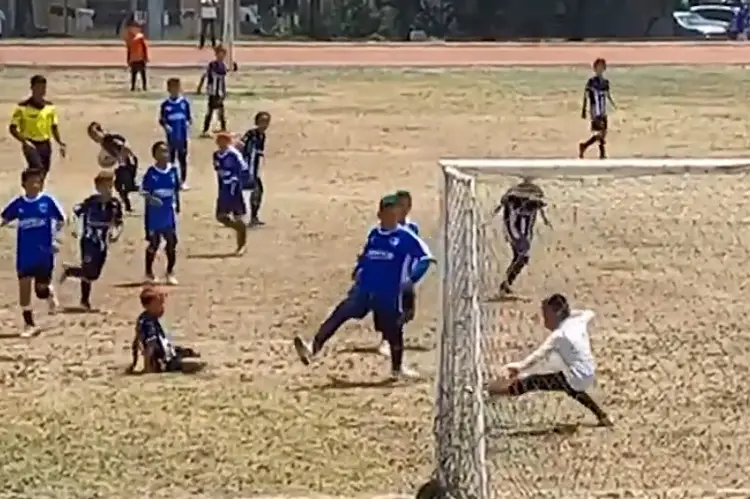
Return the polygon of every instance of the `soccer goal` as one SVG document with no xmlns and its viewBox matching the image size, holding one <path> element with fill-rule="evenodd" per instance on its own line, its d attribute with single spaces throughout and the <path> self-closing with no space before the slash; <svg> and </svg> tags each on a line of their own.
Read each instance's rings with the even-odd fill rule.
<svg viewBox="0 0 750 499">
<path fill-rule="evenodd" d="M 750 269 L 750 159 L 634 159 L 597 160 L 555 159 L 442 159 L 442 306 L 436 398 L 436 481 L 450 499 L 517 497 L 585 498 L 600 497 L 718 497 L 750 494 L 750 451 L 750 427 L 746 417 L 750 396 L 750 313 L 748 302 Z M 515 398 L 489 399 L 482 388 L 485 382 L 502 374 L 502 366 L 531 352 L 548 334 L 540 320 L 540 301 L 552 292 L 565 294 L 575 307 L 594 309 L 597 315 L 588 330 L 598 367 L 593 396 L 614 419 L 614 428 L 596 428 L 596 420 L 566 394 L 539 391 Z M 500 292 L 511 257 L 501 217 L 493 214 L 505 191 L 525 177 L 543 190 L 551 229 L 537 220 L 528 264 L 514 283 L 512 295 Z"/>
</svg>

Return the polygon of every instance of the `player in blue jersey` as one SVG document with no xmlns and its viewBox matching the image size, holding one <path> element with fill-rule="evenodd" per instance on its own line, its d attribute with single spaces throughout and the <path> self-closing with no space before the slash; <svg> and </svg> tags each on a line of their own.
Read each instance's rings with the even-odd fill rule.
<svg viewBox="0 0 750 499">
<path fill-rule="evenodd" d="M 43 192 L 43 181 L 45 173 L 39 170 L 28 169 L 23 171 L 21 178 L 24 194 L 17 196 L 7 204 L 0 215 L 2 226 L 17 220 L 16 268 L 19 284 L 19 300 L 23 316 L 25 328 L 24 335 L 33 335 L 38 331 L 34 320 L 31 302 L 32 286 L 38 299 L 47 300 L 51 314 L 55 312 L 57 305 L 57 300 L 51 284 L 54 267 L 54 260 L 58 245 L 57 237 L 64 224 L 64 211 L 58 202 L 51 196 Z"/>
<path fill-rule="evenodd" d="M 166 279 L 167 284 L 176 285 L 177 281 L 174 272 L 176 263 L 177 233 L 177 219 L 180 209 L 180 177 L 177 168 L 169 163 L 169 150 L 167 144 L 161 140 L 152 145 L 152 155 L 155 163 L 147 169 L 142 177 L 141 191 L 146 201 L 144 216 L 147 246 L 145 257 L 145 273 L 147 282 L 155 282 L 156 278 L 153 269 L 153 264 L 157 253 L 163 240 L 165 244 L 165 252 L 167 260 Z"/>
<path fill-rule="evenodd" d="M 159 124 L 164 129 L 169 150 L 171 164 L 179 163 L 179 168 L 183 190 L 187 190 L 188 148 L 188 141 L 192 119 L 190 102 L 182 94 L 181 83 L 178 78 L 170 78 L 167 82 L 167 89 L 169 96 L 160 104 Z"/>
<path fill-rule="evenodd" d="M 237 255 L 243 254 L 246 246 L 247 230 L 244 220 L 246 208 L 242 190 L 242 179 L 248 175 L 249 168 L 242 155 L 232 144 L 233 139 L 231 134 L 227 132 L 220 132 L 216 138 L 217 149 L 213 154 L 213 162 L 217 177 L 218 189 L 216 203 L 216 219 L 225 226 L 234 229 L 236 234 Z"/>
<path fill-rule="evenodd" d="M 173 344 L 160 322 L 165 310 L 165 294 L 157 289 L 148 286 L 140 292 L 140 300 L 143 311 L 137 318 L 135 330 L 135 337 L 132 343 L 132 362 L 127 371 L 132 373 L 137 365 L 139 352 L 144 356 L 144 372 L 195 372 L 204 366 L 204 364 L 194 364 L 190 368 L 183 359 L 199 358 L 200 354 L 192 348 L 182 347 Z"/>
<path fill-rule="evenodd" d="M 369 311 L 373 312 L 377 330 L 384 334 L 390 346 L 392 377 L 417 377 L 417 373 L 405 367 L 403 361 L 403 320 L 402 295 L 404 291 L 412 290 L 425 275 L 434 260 L 426 244 L 409 229 L 399 224 L 398 198 L 392 194 L 381 200 L 378 216 L 381 223 L 369 232 L 366 243 L 359 257 L 355 271 L 356 283 L 318 330 L 310 344 L 297 335 L 294 340 L 294 347 L 304 365 L 308 365 L 340 327 L 349 319 L 362 319 Z"/>
<path fill-rule="evenodd" d="M 107 258 L 109 244 L 116 241 L 122 233 L 123 225 L 123 211 L 121 203 L 113 197 L 114 173 L 105 170 L 99 173 L 94 180 L 96 193 L 88 197 L 74 207 L 73 214 L 79 228 L 76 232 L 79 237 L 81 260 L 78 266 L 66 265 L 60 279 L 61 284 L 69 277 L 80 279 L 80 304 L 83 310 L 88 311 L 92 310 L 91 301 L 92 283 L 99 279 Z"/>
<path fill-rule="evenodd" d="M 250 192 L 249 202 L 250 206 L 251 214 L 249 225 L 254 226 L 264 225 L 262 221 L 258 217 L 262 202 L 264 191 L 264 186 L 260 174 L 260 170 L 261 164 L 264 160 L 266 141 L 266 133 L 271 121 L 271 116 L 269 112 L 261 111 L 256 114 L 254 120 L 255 127 L 247 131 L 243 136 L 240 142 L 243 155 L 249 166 L 249 175 L 243 184 L 243 189 Z"/>
</svg>

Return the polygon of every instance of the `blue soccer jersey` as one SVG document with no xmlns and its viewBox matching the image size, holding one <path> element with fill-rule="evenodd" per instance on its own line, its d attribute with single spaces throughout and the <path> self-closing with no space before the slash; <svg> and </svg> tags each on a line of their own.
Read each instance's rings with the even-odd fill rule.
<svg viewBox="0 0 750 499">
<path fill-rule="evenodd" d="M 64 211 L 56 199 L 45 193 L 41 193 L 34 198 L 29 198 L 22 195 L 15 198 L 5 207 L 0 215 L 4 223 L 17 222 L 16 270 L 20 273 L 27 272 L 39 268 L 52 269 L 54 265 L 55 243 L 55 237 L 65 220 Z"/>
<path fill-rule="evenodd" d="M 159 123 L 165 130 L 168 144 L 175 146 L 184 147 L 188 141 L 190 125 L 192 122 L 191 108 L 188 100 L 181 96 L 176 98 L 167 98 L 161 104 L 160 108 Z"/>
<path fill-rule="evenodd" d="M 141 189 L 146 198 L 144 217 L 146 233 L 157 232 L 170 232 L 176 230 L 177 220 L 177 214 L 179 210 L 179 195 L 180 185 L 179 170 L 170 164 L 163 167 L 155 165 L 150 166 L 145 172 L 142 180 Z"/>
<path fill-rule="evenodd" d="M 403 224 L 401 225 L 403 225 L 409 229 L 415 234 L 419 236 L 420 232 L 420 228 L 417 222 L 407 217 Z"/>
<path fill-rule="evenodd" d="M 412 273 L 417 262 L 429 262 L 434 260 L 430 251 L 425 242 L 413 232 L 404 226 L 400 226 L 387 230 L 376 225 L 370 232 L 357 264 L 357 284 L 359 291 L 379 298 L 396 300 L 400 297 L 405 283 L 413 280 Z"/>
<path fill-rule="evenodd" d="M 222 151 L 217 150 L 213 154 L 213 165 L 217 175 L 218 189 L 218 197 L 228 194 L 233 195 L 239 190 L 241 190 L 243 177 L 247 176 L 249 167 L 239 151 L 235 148 L 230 146 L 226 150 Z"/>
</svg>

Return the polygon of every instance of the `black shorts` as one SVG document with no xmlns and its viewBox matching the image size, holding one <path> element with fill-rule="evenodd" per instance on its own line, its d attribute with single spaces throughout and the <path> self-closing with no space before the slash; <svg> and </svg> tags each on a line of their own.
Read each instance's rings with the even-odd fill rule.
<svg viewBox="0 0 750 499">
<path fill-rule="evenodd" d="M 608 120 L 607 116 L 599 116 L 601 117 L 592 118 L 590 128 L 592 132 L 606 132 L 608 129 Z"/>
<path fill-rule="evenodd" d="M 208 109 L 213 110 L 224 109 L 224 96 L 216 96 L 212 95 L 208 97 Z"/>
<path fill-rule="evenodd" d="M 93 281 L 97 280 L 100 276 L 107 259 L 107 250 L 101 248 L 99 243 L 87 241 L 83 238 L 80 243 L 81 257 L 81 267 L 83 276 L 86 280 Z"/>
<path fill-rule="evenodd" d="M 134 164 L 124 164 L 116 167 L 114 172 L 115 176 L 115 189 L 130 192 L 135 192 L 139 190 L 136 182 L 137 168 Z"/>
<path fill-rule="evenodd" d="M 51 141 L 47 140 L 43 141 L 29 141 L 34 145 L 33 149 L 25 147 L 23 150 L 26 161 L 29 168 L 39 169 L 47 173 L 49 172 L 51 166 L 52 150 Z"/>
<path fill-rule="evenodd" d="M 535 391 L 555 391 L 564 392 L 574 397 L 579 392 L 571 387 L 564 376 L 562 372 L 557 372 L 548 374 L 537 374 L 525 376 L 514 381 L 509 388 L 509 394 L 512 396 L 518 396 Z"/>
<path fill-rule="evenodd" d="M 247 212 L 247 209 L 244 197 L 241 189 L 237 189 L 235 193 L 222 193 L 217 197 L 215 211 L 216 216 L 232 215 L 238 217 L 244 216 Z"/>
<path fill-rule="evenodd" d="M 19 280 L 22 279 L 30 278 L 34 280 L 36 284 L 51 284 L 53 273 L 53 267 L 48 265 L 40 265 L 17 271 L 17 276 Z"/>
<path fill-rule="evenodd" d="M 146 229 L 146 235 L 145 239 L 152 248 L 158 248 L 164 240 L 166 244 L 170 244 L 174 247 L 176 247 L 178 242 L 177 232 L 173 229 L 155 231 Z"/>
</svg>

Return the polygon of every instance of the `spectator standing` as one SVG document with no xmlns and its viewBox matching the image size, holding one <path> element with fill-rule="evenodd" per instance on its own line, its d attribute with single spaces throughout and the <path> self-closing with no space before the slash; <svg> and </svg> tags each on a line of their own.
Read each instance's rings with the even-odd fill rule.
<svg viewBox="0 0 750 499">
<path fill-rule="evenodd" d="M 201 0 L 201 7 L 200 12 L 201 24 L 199 42 L 199 47 L 200 49 L 204 48 L 207 36 L 210 36 L 212 47 L 216 47 L 217 43 L 216 38 L 216 24 L 218 16 L 218 5 L 217 0 Z"/>
<path fill-rule="evenodd" d="M 141 27 L 137 22 L 133 21 L 128 27 L 125 37 L 127 62 L 130 73 L 130 91 L 136 91 L 136 83 L 139 76 L 141 81 L 143 91 L 147 91 L 147 79 L 146 68 L 149 60 L 148 53 L 148 43 Z"/>
</svg>

